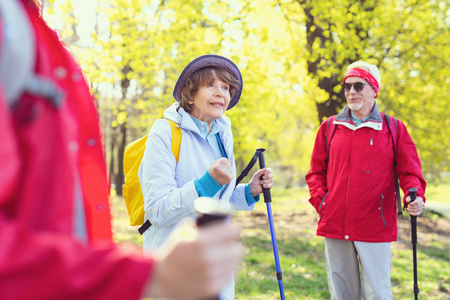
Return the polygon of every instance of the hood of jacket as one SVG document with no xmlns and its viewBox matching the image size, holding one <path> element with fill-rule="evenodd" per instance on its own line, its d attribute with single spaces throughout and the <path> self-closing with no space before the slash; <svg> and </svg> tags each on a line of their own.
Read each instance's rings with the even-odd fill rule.
<svg viewBox="0 0 450 300">
<path fill-rule="evenodd" d="M 365 122 L 358 126 L 358 128 L 367 127 L 371 128 L 375 130 L 382 130 L 383 122 L 383 118 L 379 110 L 377 103 L 375 101 L 373 109 L 368 118 Z M 337 114 L 332 124 L 337 124 L 345 126 L 352 130 L 356 130 L 356 127 L 353 122 L 351 116 L 351 111 L 347 104 L 338 115 Z"/>
<path fill-rule="evenodd" d="M 185 110 L 180 106 L 177 112 L 178 105 L 177 101 L 169 107 L 164 113 L 164 118 L 176 122 L 183 129 L 189 130 L 201 134 L 200 131 L 190 116 Z M 231 126 L 231 122 L 229 118 L 224 115 L 216 121 L 219 127 L 222 132 L 226 132 Z"/>
</svg>

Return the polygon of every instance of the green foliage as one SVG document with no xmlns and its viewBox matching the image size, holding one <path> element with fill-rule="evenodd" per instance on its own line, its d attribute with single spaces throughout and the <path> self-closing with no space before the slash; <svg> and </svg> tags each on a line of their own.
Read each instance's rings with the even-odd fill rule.
<svg viewBox="0 0 450 300">
<path fill-rule="evenodd" d="M 347 64 L 357 60 L 364 60 L 379 67 L 382 81 L 378 102 L 381 109 L 405 122 L 418 148 L 428 180 L 435 181 L 449 171 L 450 143 L 448 138 L 449 110 L 448 92 L 450 55 L 448 49 L 448 41 L 450 40 L 448 3 L 444 1 L 430 1 L 422 0 L 396 1 L 378 0 L 358 1 L 298 0 L 296 1 L 284 1 L 282 5 L 286 17 L 305 25 L 308 72 L 312 80 L 317 83 L 305 91 L 315 99 L 319 109 L 319 120 L 338 112 L 345 104 L 345 99 L 339 88 Z M 304 15 L 298 12 L 300 8 Z"/>
<path fill-rule="evenodd" d="M 346 103 L 340 85 L 346 66 L 356 60 L 365 60 L 379 66 L 382 82 L 378 103 L 382 110 L 405 122 L 418 148 L 427 180 L 438 182 L 449 172 L 450 143 L 448 137 L 450 103 L 448 99 L 449 75 L 449 11 L 446 1 L 406 0 L 402 1 L 374 0 L 359 1 L 301 0 L 285 0 L 157 1 L 98 0 L 96 18 L 91 41 L 81 41 L 77 33 L 79 22 L 71 9 L 71 1 L 50 1 L 46 14 L 60 28 L 60 33 L 79 61 L 97 99 L 106 140 L 112 160 L 118 160 L 114 151 L 119 137 L 127 142 L 146 134 L 156 118 L 161 118 L 165 109 L 173 102 L 172 90 L 178 76 L 186 64 L 196 57 L 208 53 L 223 55 L 233 60 L 240 67 L 244 80 L 244 89 L 240 103 L 226 114 L 232 120 L 238 169 L 242 169 L 258 147 L 266 148 L 267 164 L 273 167 L 278 177 L 277 184 L 285 186 L 302 185 L 307 170 L 317 127 L 323 118 L 339 111 Z"/>
<path fill-rule="evenodd" d="M 323 238 L 315 236 L 317 214 L 307 200 L 309 196 L 307 189 L 301 188 L 286 189 L 274 188 L 272 192 L 272 206 L 281 268 L 283 276 L 283 283 L 286 299 L 330 299 L 325 266 Z M 268 300 L 279 299 L 279 292 L 266 208 L 264 203 L 258 203 L 254 212 L 239 212 L 232 217 L 232 223 L 240 225 L 243 229 L 241 240 L 245 247 L 245 257 L 236 274 L 236 300 Z M 447 299 L 450 292 L 450 261 L 448 251 L 450 246 L 449 219 L 444 217 L 430 218 L 429 214 L 424 213 L 418 219 L 418 277 L 421 299 Z M 393 264 L 391 274 L 392 289 L 395 299 L 413 299 L 413 273 L 410 228 L 410 219 L 406 217 L 399 221 L 399 237 L 397 242 L 392 243 Z M 120 244 L 132 243 L 141 248 L 143 238 L 137 232 L 137 227 L 129 227 L 129 220 L 123 197 L 114 197 L 112 200 L 115 240 Z M 445 204 L 446 192 L 450 185 L 433 187 L 435 201 Z"/>
<path fill-rule="evenodd" d="M 450 193 L 450 185 L 448 182 L 447 184 L 435 185 L 436 184 L 428 185 L 427 188 L 426 193 L 427 201 L 429 201 L 434 203 L 449 204 L 448 200 Z"/>
</svg>

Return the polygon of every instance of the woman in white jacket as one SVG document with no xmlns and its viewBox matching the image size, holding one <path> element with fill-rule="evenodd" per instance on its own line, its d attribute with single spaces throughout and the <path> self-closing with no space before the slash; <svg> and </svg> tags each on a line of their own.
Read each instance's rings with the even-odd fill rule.
<svg viewBox="0 0 450 300">
<path fill-rule="evenodd" d="M 233 146 L 233 138 L 230 120 L 223 114 L 237 104 L 242 92 L 243 83 L 241 74 L 237 66 L 229 59 L 216 55 L 203 55 L 190 62 L 181 73 L 174 88 L 173 96 L 178 101 L 166 110 L 164 118 L 176 122 L 181 129 L 182 135 L 178 164 L 171 150 L 172 140 L 171 128 L 168 121 L 162 119 L 155 122 L 149 134 L 143 159 L 138 173 L 144 198 L 145 217 L 152 225 L 144 234 L 144 251 L 159 247 L 178 223 L 185 217 L 194 217 L 197 213 L 194 207 L 195 200 L 199 197 L 209 197 L 217 199 L 221 206 L 234 210 L 253 210 L 255 203 L 259 201 L 259 196 L 262 192 L 262 187 L 269 188 L 273 186 L 273 171 L 269 168 L 259 169 L 248 184 L 240 184 L 235 188 L 236 173 Z M 234 281 L 219 295 L 222 300 L 234 299 Z"/>
</svg>

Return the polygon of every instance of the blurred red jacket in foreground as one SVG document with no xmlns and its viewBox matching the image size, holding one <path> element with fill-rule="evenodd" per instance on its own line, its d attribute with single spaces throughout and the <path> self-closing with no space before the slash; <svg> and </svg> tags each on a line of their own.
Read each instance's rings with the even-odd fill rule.
<svg viewBox="0 0 450 300">
<path fill-rule="evenodd" d="M 61 107 L 55 108 L 48 99 L 25 93 L 14 106 L 8 105 L 4 93 L 7 86 L 0 86 L 0 299 L 138 299 L 143 285 L 151 271 L 152 260 L 135 255 L 126 254 L 114 246 L 111 239 L 111 218 L 109 206 L 105 163 L 96 109 L 88 88 L 80 69 L 54 33 L 41 18 L 38 9 L 33 0 L 16 0 L 23 7 L 28 15 L 34 31 L 36 51 L 35 73 L 55 83 L 64 95 Z M 83 201 L 88 243 L 79 242 L 74 235 L 75 197 Z M 5 31 L 0 27 L 0 36 Z M 0 46 L 4 39 L 0 37 Z"/>
</svg>

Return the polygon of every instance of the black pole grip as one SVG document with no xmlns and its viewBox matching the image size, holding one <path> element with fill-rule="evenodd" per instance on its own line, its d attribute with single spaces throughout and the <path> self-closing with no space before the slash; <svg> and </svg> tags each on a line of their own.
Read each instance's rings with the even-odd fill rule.
<svg viewBox="0 0 450 300">
<path fill-rule="evenodd" d="M 196 223 L 198 227 L 202 227 L 211 222 L 221 220 L 225 220 L 226 216 L 225 215 L 211 214 L 202 214 L 197 218 Z"/>
<path fill-rule="evenodd" d="M 225 216 L 223 215 L 215 214 L 211 214 L 203 213 L 197 218 L 196 222 L 198 227 L 202 227 L 211 222 L 225 219 Z M 204 300 L 220 300 L 220 298 L 219 296 L 215 296 Z"/>
<path fill-rule="evenodd" d="M 256 150 L 259 154 L 259 161 L 260 169 L 266 168 L 265 167 L 265 160 L 264 153 L 265 149 L 263 148 L 259 148 Z M 264 199 L 265 203 L 272 202 L 271 197 L 270 189 L 268 189 L 263 187 L 263 191 Z M 262 179 L 262 175 L 261 178 L 259 179 Z"/>
<path fill-rule="evenodd" d="M 411 216 L 411 232 L 412 242 L 413 244 L 417 244 L 417 216 Z M 409 188 L 408 191 L 409 189 L 410 203 L 411 203 L 416 200 L 417 196 L 417 188 Z"/>
<path fill-rule="evenodd" d="M 409 188 L 408 191 L 409 191 L 409 195 L 411 200 L 410 199 L 410 203 L 414 201 L 417 197 L 417 188 Z"/>
<path fill-rule="evenodd" d="M 196 199 L 194 203 L 194 207 L 198 212 L 196 223 L 198 227 L 202 227 L 214 221 L 225 220 L 230 214 L 230 210 L 221 207 L 217 199 L 206 197 L 201 197 Z"/>
<path fill-rule="evenodd" d="M 222 220 L 223 222 L 229 216 L 229 212 L 221 208 L 215 200 L 216 199 L 209 198 L 203 197 L 205 198 L 200 198 L 195 201 L 194 205 L 199 214 L 196 219 L 196 223 L 198 227 L 202 227 L 212 222 L 218 221 Z M 207 299 L 202 300 L 220 300 L 220 296 L 214 296 Z"/>
</svg>

